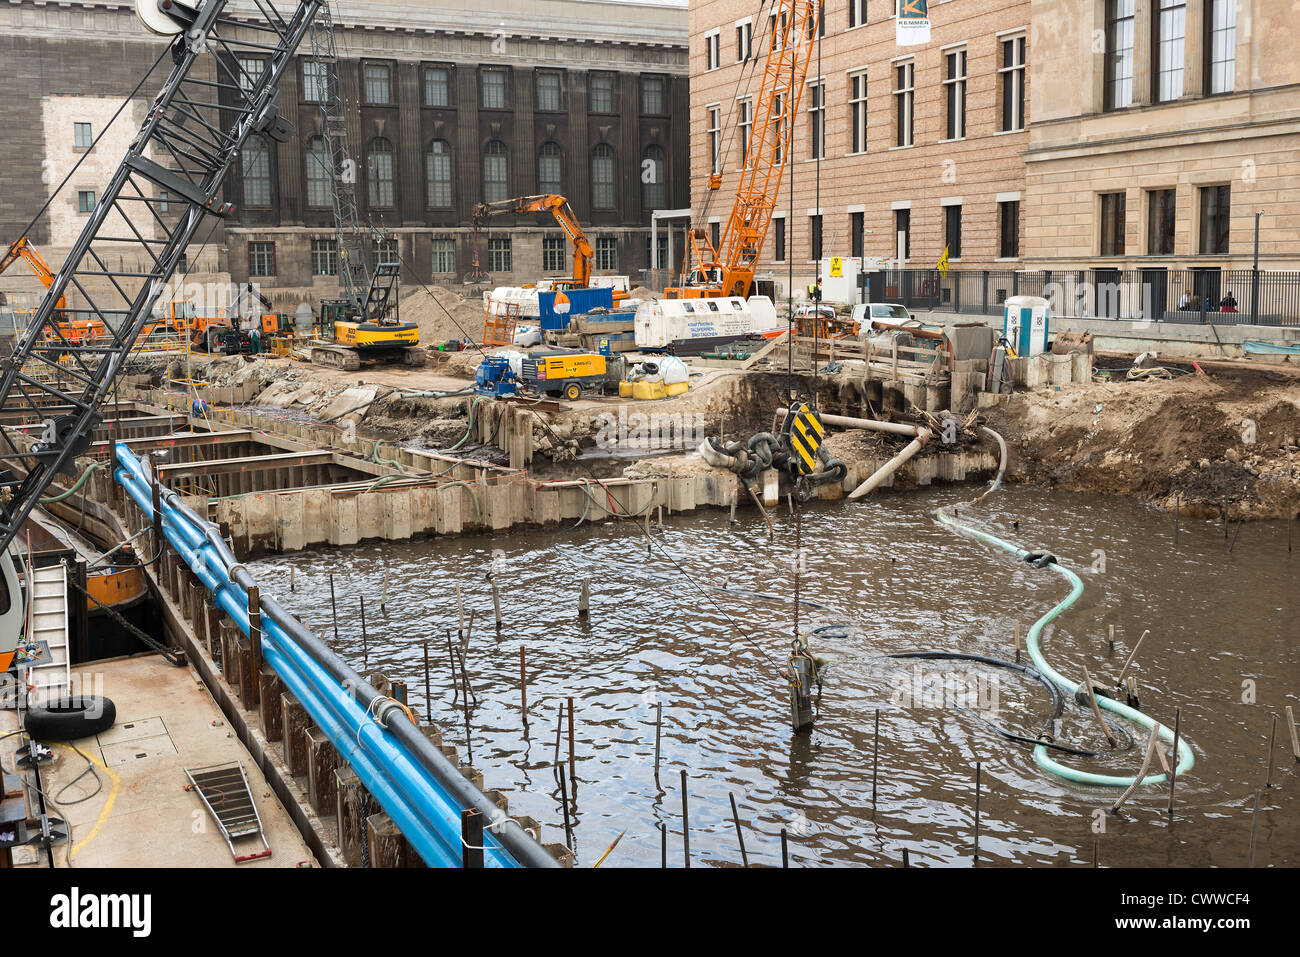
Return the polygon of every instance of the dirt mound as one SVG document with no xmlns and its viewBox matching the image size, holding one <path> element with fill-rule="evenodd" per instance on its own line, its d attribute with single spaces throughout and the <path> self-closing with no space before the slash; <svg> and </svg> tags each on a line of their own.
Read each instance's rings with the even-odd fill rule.
<svg viewBox="0 0 1300 957">
<path fill-rule="evenodd" d="M 478 295 L 468 298 L 459 291 L 440 286 L 432 285 L 427 287 L 417 286 L 405 290 L 400 301 L 400 318 L 406 322 L 414 322 L 419 326 L 421 343 L 427 345 L 442 343 L 450 339 L 470 339 L 474 341 L 481 339 L 483 331 L 484 313 L 482 302 Z"/>
<path fill-rule="evenodd" d="M 632 289 L 629 294 L 630 299 L 653 300 L 659 298 L 659 294 L 647 287 L 639 286 Z"/>
</svg>

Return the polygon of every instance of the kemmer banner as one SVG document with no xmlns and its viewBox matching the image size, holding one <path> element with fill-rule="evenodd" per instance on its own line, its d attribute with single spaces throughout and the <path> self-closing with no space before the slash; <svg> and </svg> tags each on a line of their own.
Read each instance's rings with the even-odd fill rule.
<svg viewBox="0 0 1300 957">
<path fill-rule="evenodd" d="M 928 17 L 928 0 L 898 0 L 899 10 L 896 20 L 896 42 L 898 46 L 905 46 L 929 43 L 931 38 L 930 21 Z"/>
</svg>

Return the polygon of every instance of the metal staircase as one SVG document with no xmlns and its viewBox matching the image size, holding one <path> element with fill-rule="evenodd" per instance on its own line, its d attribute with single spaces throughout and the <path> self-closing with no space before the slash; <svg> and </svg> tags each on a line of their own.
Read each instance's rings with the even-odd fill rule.
<svg viewBox="0 0 1300 957">
<path fill-rule="evenodd" d="M 68 587 L 66 568 L 62 563 L 31 570 L 31 585 L 28 597 L 29 607 L 28 639 L 48 643 L 51 659 L 47 662 L 32 666 L 28 671 L 28 681 L 35 686 L 29 693 L 29 705 L 43 704 L 51 700 L 65 697 L 71 692 Z"/>
</svg>

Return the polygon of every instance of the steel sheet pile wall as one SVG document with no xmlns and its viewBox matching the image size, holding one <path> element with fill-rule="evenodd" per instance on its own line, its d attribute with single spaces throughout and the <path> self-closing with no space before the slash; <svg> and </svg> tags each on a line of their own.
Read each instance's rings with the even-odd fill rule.
<svg viewBox="0 0 1300 957">
<path fill-rule="evenodd" d="M 261 598 L 262 655 L 305 709 L 429 866 L 456 867 L 462 863 L 461 810 L 476 807 L 489 822 L 500 822 L 501 827 L 484 833 L 484 862 L 488 867 L 559 866 L 550 855 L 504 815 L 443 756 L 394 702 L 381 694 L 332 653 L 272 598 Z M 196 516 L 175 493 L 162 490 L 161 523 L 167 541 L 213 595 L 217 604 L 245 635 L 249 635 L 248 590 L 256 583 L 230 552 L 215 526 Z M 147 515 L 152 513 L 153 482 L 146 470 L 125 444 L 116 445 L 116 480 Z"/>
</svg>

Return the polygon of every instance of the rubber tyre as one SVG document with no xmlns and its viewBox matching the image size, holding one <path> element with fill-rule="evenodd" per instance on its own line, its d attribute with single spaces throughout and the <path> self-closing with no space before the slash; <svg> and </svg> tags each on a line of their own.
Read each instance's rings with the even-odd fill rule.
<svg viewBox="0 0 1300 957">
<path fill-rule="evenodd" d="M 74 696 L 52 701 L 46 705 L 27 709 L 24 728 L 35 739 L 43 742 L 73 740 L 96 735 L 112 727 L 116 719 L 115 703 L 109 698 L 98 696 Z"/>
<path fill-rule="evenodd" d="M 563 392 L 564 396 L 570 401 L 577 401 L 581 394 L 581 388 L 579 384 L 575 382 L 570 382 L 565 385 Z"/>
</svg>

